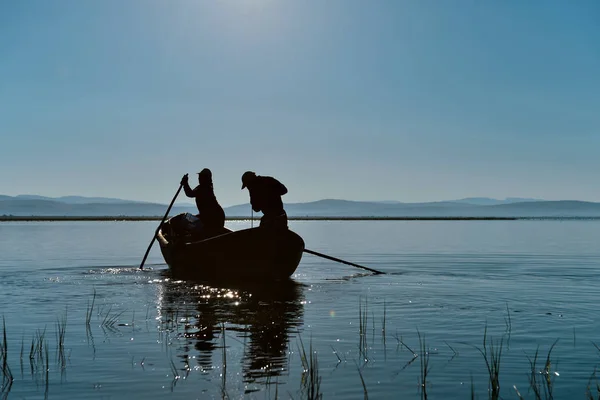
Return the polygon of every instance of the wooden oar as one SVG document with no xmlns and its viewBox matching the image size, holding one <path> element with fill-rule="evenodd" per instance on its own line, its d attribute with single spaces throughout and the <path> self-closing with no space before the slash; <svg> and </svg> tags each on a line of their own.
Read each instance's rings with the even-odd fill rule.
<svg viewBox="0 0 600 400">
<path fill-rule="evenodd" d="M 181 190 L 183 186 L 181 183 L 167 210 L 165 214 L 157 228 L 153 237 L 149 245 L 139 268 L 142 269 L 148 255 L 155 240 L 159 230 L 166 219 L 173 205 Z"/>
<path fill-rule="evenodd" d="M 370 271 L 376 274 L 385 274 L 385 272 L 380 271 L 363 266 L 357 264 L 342 260 L 341 259 L 330 256 L 311 250 L 307 249 L 304 249 L 304 252 L 325 258 L 330 260 L 335 261 L 352 266 Z"/>
</svg>

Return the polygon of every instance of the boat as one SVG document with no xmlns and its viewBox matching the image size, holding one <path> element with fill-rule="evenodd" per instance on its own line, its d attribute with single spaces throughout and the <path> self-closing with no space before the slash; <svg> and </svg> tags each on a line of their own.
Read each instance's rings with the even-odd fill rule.
<svg viewBox="0 0 600 400">
<path fill-rule="evenodd" d="M 296 270 L 301 260 L 305 247 L 305 243 L 301 236 L 289 229 L 281 230 L 274 230 L 258 227 L 234 231 L 225 227 L 215 231 L 189 235 L 183 235 L 169 228 L 169 220 L 157 231 L 157 237 L 163 257 L 174 279 L 213 280 L 221 281 L 242 280 L 277 280 L 289 278 Z"/>
</svg>

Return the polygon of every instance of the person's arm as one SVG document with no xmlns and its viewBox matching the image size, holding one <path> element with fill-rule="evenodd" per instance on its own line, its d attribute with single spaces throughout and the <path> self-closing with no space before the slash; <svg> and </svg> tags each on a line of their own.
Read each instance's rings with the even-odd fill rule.
<svg viewBox="0 0 600 400">
<path fill-rule="evenodd" d="M 257 194 L 250 191 L 250 201 L 252 208 L 254 212 L 259 212 L 261 211 L 261 207 L 259 197 L 259 196 L 255 195 Z"/>
<path fill-rule="evenodd" d="M 184 191 L 187 197 L 193 198 L 197 196 L 196 195 L 195 190 L 192 190 L 188 182 L 188 176 L 189 175 L 185 174 L 180 182 L 184 189 Z"/>
</svg>

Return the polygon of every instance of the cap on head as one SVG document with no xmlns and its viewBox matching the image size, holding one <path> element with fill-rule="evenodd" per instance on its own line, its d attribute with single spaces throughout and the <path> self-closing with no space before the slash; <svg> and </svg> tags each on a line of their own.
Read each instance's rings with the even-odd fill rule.
<svg viewBox="0 0 600 400">
<path fill-rule="evenodd" d="M 242 190 L 247 187 L 250 182 L 256 178 L 256 176 L 255 172 L 251 171 L 246 171 L 242 176 L 242 181 L 243 185 L 242 186 Z"/>
<path fill-rule="evenodd" d="M 198 173 L 199 176 L 207 177 L 208 178 L 212 178 L 212 174 L 210 170 L 207 168 L 205 168 L 199 172 Z"/>
</svg>

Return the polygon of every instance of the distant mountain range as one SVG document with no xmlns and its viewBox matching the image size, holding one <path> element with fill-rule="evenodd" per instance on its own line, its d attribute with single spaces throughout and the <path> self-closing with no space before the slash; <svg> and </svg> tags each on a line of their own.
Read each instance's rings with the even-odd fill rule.
<svg viewBox="0 0 600 400">
<path fill-rule="evenodd" d="M 393 201 L 355 201 L 330 199 L 301 203 L 283 203 L 289 216 L 306 217 L 600 217 L 600 203 L 573 200 L 547 201 L 538 199 L 510 198 L 502 200 L 481 197 L 436 202 L 408 203 Z M 34 195 L 5 196 L 0 194 L 0 215 L 27 216 L 158 216 L 163 216 L 168 205 L 156 203 L 100 197 L 67 196 L 56 198 Z M 249 203 L 225 208 L 226 216 L 231 217 L 248 217 L 252 214 Z M 186 212 L 196 213 L 195 204 L 173 206 L 170 215 Z"/>
</svg>

